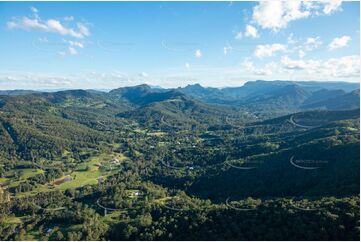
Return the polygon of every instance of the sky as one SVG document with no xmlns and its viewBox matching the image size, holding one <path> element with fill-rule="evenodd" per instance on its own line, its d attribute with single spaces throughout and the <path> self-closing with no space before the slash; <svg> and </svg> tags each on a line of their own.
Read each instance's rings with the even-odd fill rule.
<svg viewBox="0 0 361 242">
<path fill-rule="evenodd" d="M 210 2 L 0 2 L 0 89 L 70 89 L 79 88 L 108 89 L 145 83 L 153 86 L 176 87 L 199 83 L 204 86 L 220 87 L 231 86 L 242 86 L 245 82 L 255 80 L 294 80 L 339 81 L 360 82 L 360 9 L 359 2 L 344 2 L 336 0 L 317 2 L 312 1 Z"/>
</svg>

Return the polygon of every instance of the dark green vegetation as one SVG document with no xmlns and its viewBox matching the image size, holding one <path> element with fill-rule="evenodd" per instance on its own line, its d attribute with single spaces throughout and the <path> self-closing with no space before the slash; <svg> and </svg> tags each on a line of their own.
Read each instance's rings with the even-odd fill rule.
<svg viewBox="0 0 361 242">
<path fill-rule="evenodd" d="M 0 240 L 359 240 L 359 182 L 360 178 L 359 95 L 358 85 L 343 83 L 287 82 L 256 82 L 247 83 L 244 87 L 219 89 L 206 88 L 196 85 L 175 89 L 153 89 L 146 85 L 116 89 L 108 92 L 76 90 L 48 93 L 25 91 L 1 91 L 0 100 Z"/>
</svg>

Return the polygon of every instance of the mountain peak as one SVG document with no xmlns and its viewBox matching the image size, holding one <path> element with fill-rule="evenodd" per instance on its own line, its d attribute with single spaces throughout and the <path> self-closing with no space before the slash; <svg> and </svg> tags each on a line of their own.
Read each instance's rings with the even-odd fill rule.
<svg viewBox="0 0 361 242">
<path fill-rule="evenodd" d="M 187 89 L 203 89 L 205 88 L 198 83 L 194 83 L 196 84 L 189 84 L 184 88 Z"/>
</svg>

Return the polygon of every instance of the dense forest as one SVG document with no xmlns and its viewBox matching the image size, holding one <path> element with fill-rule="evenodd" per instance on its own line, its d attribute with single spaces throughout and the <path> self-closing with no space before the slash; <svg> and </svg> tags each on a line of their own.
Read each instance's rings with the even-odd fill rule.
<svg viewBox="0 0 361 242">
<path fill-rule="evenodd" d="M 360 200 L 360 133 L 359 86 L 346 83 L 255 81 L 236 88 L 206 88 L 197 84 L 175 89 L 152 88 L 146 85 L 120 88 L 105 92 L 90 90 L 72 90 L 53 92 L 44 92 L 17 90 L 0 92 L 0 240 L 360 240 Z"/>
</svg>

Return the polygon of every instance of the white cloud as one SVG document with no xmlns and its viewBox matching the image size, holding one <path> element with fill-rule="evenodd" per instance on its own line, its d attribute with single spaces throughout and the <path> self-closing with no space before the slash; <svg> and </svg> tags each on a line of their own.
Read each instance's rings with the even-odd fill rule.
<svg viewBox="0 0 361 242">
<path fill-rule="evenodd" d="M 243 33 L 241 32 L 237 32 L 239 33 L 236 33 L 235 39 L 237 40 L 241 40 L 243 36 Z"/>
<path fill-rule="evenodd" d="M 293 60 L 289 58 L 286 56 L 285 56 L 281 58 L 281 64 L 287 69 L 304 69 L 309 65 L 303 60 Z"/>
<path fill-rule="evenodd" d="M 257 45 L 255 50 L 254 55 L 259 58 L 267 57 L 271 57 L 276 52 L 283 52 L 287 50 L 286 46 L 281 44 L 275 43 L 276 44 L 268 45 Z"/>
<path fill-rule="evenodd" d="M 78 53 L 76 49 L 72 47 L 69 47 L 68 49 L 68 53 L 71 55 L 77 55 Z"/>
<path fill-rule="evenodd" d="M 42 38 L 41 37 L 37 39 L 39 40 L 37 41 L 44 43 L 48 43 L 49 41 L 46 37 Z"/>
<path fill-rule="evenodd" d="M 297 42 L 294 38 L 294 34 L 292 33 L 288 35 L 287 40 L 287 44 L 292 45 L 296 44 Z"/>
<path fill-rule="evenodd" d="M 4 74 L 0 73 L 0 89 L 9 89 L 9 87 L 14 87 L 14 89 L 20 88 L 21 89 L 39 89 L 50 88 L 65 87 L 69 87 L 73 82 L 70 77 L 62 76 L 58 76 L 42 74 L 24 73 L 14 73 Z"/>
<path fill-rule="evenodd" d="M 360 73 L 360 57 L 354 55 L 352 56 L 346 56 L 338 58 L 334 58 L 323 60 L 315 60 L 311 59 L 307 60 L 293 60 L 286 56 L 281 58 L 281 63 L 283 68 L 290 70 L 298 71 L 302 73 L 309 74 L 309 78 L 318 77 L 319 79 L 326 78 L 324 79 L 333 78 L 346 78 L 359 77 Z"/>
<path fill-rule="evenodd" d="M 286 28 L 289 22 L 317 15 L 329 15 L 337 11 L 341 8 L 342 1 L 338 0 L 303 1 L 294 0 L 290 1 L 261 1 L 258 5 L 254 7 L 253 11 L 252 20 L 256 23 L 263 28 L 268 29 L 272 29 L 273 31 L 277 31 L 283 28 Z"/>
<path fill-rule="evenodd" d="M 255 22 L 263 28 L 268 28 L 277 31 L 280 29 L 285 28 L 289 22 L 299 19 L 308 17 L 311 13 L 307 10 L 305 10 L 300 1 L 261 1 L 253 10 L 253 15 L 252 17 L 254 22 Z"/>
<path fill-rule="evenodd" d="M 333 39 L 331 43 L 330 43 L 328 47 L 329 47 L 329 50 L 331 50 L 347 46 L 349 41 L 351 40 L 351 37 L 349 36 L 341 36 L 343 37 L 335 38 Z"/>
<path fill-rule="evenodd" d="M 324 66 L 326 70 L 330 70 L 332 74 L 332 76 L 337 77 L 344 77 L 348 78 L 349 77 L 358 77 L 359 79 L 360 73 L 360 57 L 358 56 L 352 55 L 354 56 L 347 56 L 339 58 L 332 58 L 328 60 L 324 63 Z"/>
<path fill-rule="evenodd" d="M 231 52 L 233 48 L 231 47 L 233 46 L 226 46 L 223 48 L 223 52 L 225 56 L 226 55 Z"/>
<path fill-rule="evenodd" d="M 252 74 L 259 76 L 269 76 L 273 74 L 272 70 L 270 69 L 266 66 L 266 68 L 260 68 L 253 70 Z"/>
<path fill-rule="evenodd" d="M 272 75 L 273 71 L 272 70 L 274 67 L 274 63 L 272 62 L 267 64 L 262 68 L 256 68 L 253 63 L 253 62 L 246 58 L 241 64 L 241 70 L 249 73 L 253 75 L 259 76 Z"/>
<path fill-rule="evenodd" d="M 63 17 L 63 20 L 66 21 L 73 21 L 74 19 L 74 17 L 72 16 L 67 16 Z"/>
<path fill-rule="evenodd" d="M 144 78 L 149 76 L 148 73 L 144 72 L 141 72 L 141 77 L 145 77 Z"/>
<path fill-rule="evenodd" d="M 124 72 L 114 71 L 102 73 L 91 71 L 91 72 L 67 74 L 45 74 L 21 72 L 4 72 L 0 71 L 0 89 L 9 89 L 9 87 L 16 89 L 52 89 L 65 88 L 88 89 L 92 88 L 96 89 L 115 88 L 123 86 L 136 85 L 144 83 L 144 78 L 140 78 L 139 73 L 133 73 L 131 76 Z"/>
<path fill-rule="evenodd" d="M 309 37 L 305 40 L 301 39 L 295 39 L 293 34 L 290 34 L 287 39 L 287 50 L 284 52 L 298 54 L 299 57 L 302 58 L 309 52 L 320 47 L 322 44 L 321 38 L 319 36 L 313 37 Z"/>
<path fill-rule="evenodd" d="M 303 50 L 299 50 L 298 54 L 300 58 L 303 58 L 306 54 Z"/>
<path fill-rule="evenodd" d="M 22 17 L 14 18 L 10 21 L 7 22 L 7 28 L 11 30 L 12 29 L 23 29 L 28 31 L 37 30 L 37 31 L 55 33 L 65 36 L 71 37 L 79 39 L 85 38 L 91 34 L 89 28 L 83 23 L 79 22 L 75 23 L 70 23 L 75 19 L 71 16 L 60 18 L 67 23 L 63 24 L 60 20 L 52 19 L 42 20 L 37 13 L 39 12 L 36 8 L 32 7 L 30 8 L 33 13 L 31 17 L 24 16 Z M 69 44 L 66 48 L 57 52 L 60 56 L 71 55 L 77 55 L 79 48 L 84 48 L 84 44 L 81 41 L 63 40 L 63 42 Z M 39 38 L 39 43 L 46 43 L 50 41 L 43 41 Z M 68 27 L 71 24 L 76 27 Z"/>
<path fill-rule="evenodd" d="M 190 68 L 190 64 L 187 62 L 186 61 L 185 66 L 188 70 Z"/>
<path fill-rule="evenodd" d="M 63 40 L 64 43 L 68 44 L 67 50 L 65 51 L 60 51 L 57 53 L 61 56 L 64 56 L 69 55 L 73 56 L 78 54 L 78 49 L 80 49 L 84 48 L 84 44 L 82 42 L 76 41 L 67 40 Z"/>
<path fill-rule="evenodd" d="M 254 66 L 252 61 L 250 61 L 247 57 L 241 64 L 242 69 L 248 71 L 249 71 L 253 70 Z"/>
<path fill-rule="evenodd" d="M 72 47 L 84 48 L 84 44 L 82 42 L 74 41 L 70 41 L 64 40 L 65 43 L 67 43 Z"/>
<path fill-rule="evenodd" d="M 323 9 L 323 13 L 327 15 L 329 15 L 336 11 L 340 10 L 342 2 L 342 0 L 327 0 L 329 1 L 325 1 L 325 5 Z"/>
<path fill-rule="evenodd" d="M 84 36 L 89 36 L 90 34 L 90 32 L 87 26 L 86 26 L 82 23 L 78 22 L 77 25 L 78 29 L 79 27 L 79 32 Z"/>
<path fill-rule="evenodd" d="M 38 10 L 32 7 L 32 11 L 36 14 L 32 17 L 26 17 L 26 16 L 19 18 L 15 18 L 7 23 L 8 29 L 22 29 L 30 31 L 35 30 L 44 32 L 48 32 L 57 33 L 64 36 L 69 36 L 77 38 L 83 38 L 89 36 L 90 32 L 88 28 L 82 23 L 77 23 L 78 30 L 75 30 L 72 28 L 64 26 L 60 21 L 53 19 L 49 19 L 44 21 L 40 19 L 40 18 L 37 14 Z"/>
<path fill-rule="evenodd" d="M 314 45 L 319 43 L 319 41 L 320 37 L 318 36 L 316 37 L 308 37 L 306 41 L 306 44 L 309 45 Z"/>
<path fill-rule="evenodd" d="M 38 13 L 38 9 L 34 7 L 30 7 L 31 11 L 34 13 Z"/>
<path fill-rule="evenodd" d="M 315 37 L 308 37 L 305 43 L 305 49 L 308 51 L 310 51 L 317 48 L 322 45 L 322 42 L 319 36 Z"/>
<path fill-rule="evenodd" d="M 199 58 L 202 57 L 202 53 L 200 49 L 197 49 L 195 52 L 195 57 Z"/>
<path fill-rule="evenodd" d="M 246 26 L 246 30 L 244 34 L 247 38 L 248 37 L 257 38 L 258 36 L 258 32 L 256 28 L 251 25 L 248 25 Z"/>
<path fill-rule="evenodd" d="M 28 30 L 34 29 L 38 30 L 45 31 L 48 29 L 47 25 L 40 22 L 39 21 L 38 19 L 30 19 L 26 17 L 22 17 L 24 18 L 20 21 L 16 21 L 18 22 L 13 21 L 7 22 L 7 27 L 10 29 L 20 28 Z"/>
<path fill-rule="evenodd" d="M 178 68 L 166 70 L 165 72 L 153 73 L 146 80 L 153 85 L 159 85 L 165 87 L 176 87 L 197 82 L 201 83 L 202 85 L 222 87 L 227 86 L 240 86 L 248 80 L 256 80 L 260 78 L 267 80 L 293 80 L 346 81 L 359 82 L 360 70 L 360 57 L 355 55 L 337 58 L 325 59 L 302 59 L 285 57 L 281 58 L 280 62 L 272 62 L 264 64 L 258 64 L 257 60 L 246 58 L 241 65 L 224 67 L 195 67 L 186 70 L 181 66 Z M 84 73 L 78 72 L 71 74 L 56 75 L 52 74 L 38 74 L 10 72 L 0 71 L 0 89 L 32 89 L 57 88 L 81 88 L 94 89 L 115 88 L 123 86 L 135 85 L 144 83 L 144 78 L 141 77 L 138 72 L 133 74 L 117 71 L 103 73 L 93 72 Z"/>
</svg>

